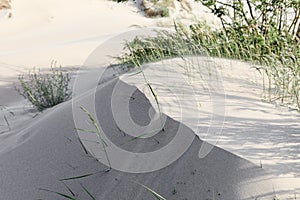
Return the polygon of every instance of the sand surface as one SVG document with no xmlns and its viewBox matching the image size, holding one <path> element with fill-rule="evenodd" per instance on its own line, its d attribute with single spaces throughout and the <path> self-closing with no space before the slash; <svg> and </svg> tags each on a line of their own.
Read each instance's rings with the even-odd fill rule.
<svg viewBox="0 0 300 200">
<path fill-rule="evenodd" d="M 156 190 L 168 199 L 179 199 L 212 198 L 213 194 L 219 199 L 249 199 L 266 194 L 272 196 L 274 190 L 278 193 L 300 188 L 300 157 L 299 142 L 300 126 L 298 113 L 263 101 L 263 93 L 260 75 L 247 63 L 223 59 L 193 58 L 183 62 L 180 58 L 144 66 L 144 71 L 148 80 L 157 92 L 166 128 L 165 132 L 157 132 L 145 135 L 141 138 L 127 143 L 141 132 L 128 131 L 126 136 L 119 132 L 131 121 L 125 121 L 125 125 L 118 123 L 119 116 L 113 113 L 129 113 L 135 123 L 143 128 L 137 130 L 147 131 L 159 126 L 161 119 L 156 116 L 157 106 L 141 74 L 125 74 L 116 79 L 110 80 L 114 71 L 106 68 L 113 60 L 106 55 L 119 55 L 122 51 L 122 45 L 125 39 L 131 38 L 140 33 L 139 29 L 128 34 L 128 30 L 137 29 L 131 26 L 155 26 L 159 20 L 145 18 L 133 5 L 102 1 L 53 1 L 13 0 L 12 5 L 12 18 L 0 18 L 1 31 L 0 36 L 0 105 L 6 106 L 0 110 L 0 146 L 0 192 L 4 199 L 58 199 L 57 195 L 38 190 L 38 188 L 48 189 L 60 192 L 68 192 L 60 179 L 97 172 L 92 176 L 72 181 L 64 181 L 83 199 L 88 198 L 80 183 L 86 187 L 99 199 L 151 199 L 151 195 L 135 182 L 141 183 Z M 157 171 L 137 174 L 119 171 L 131 169 L 134 162 L 125 161 L 122 168 L 119 157 L 111 158 L 116 170 L 105 173 L 100 172 L 108 167 L 92 157 L 104 156 L 98 143 L 90 143 L 83 133 L 75 131 L 76 123 L 74 111 L 78 111 L 78 102 L 95 111 L 109 139 L 120 148 L 138 153 L 158 150 L 173 140 L 175 131 L 189 136 L 183 148 L 179 148 L 182 154 L 174 154 L 168 159 L 158 159 L 168 167 L 163 168 L 158 164 L 139 162 L 138 169 L 149 170 L 148 166 L 156 166 Z M 18 74 L 25 73 L 34 66 L 45 68 L 50 66 L 51 60 L 56 60 L 74 75 L 79 68 L 82 79 L 88 80 L 75 89 L 74 100 L 52 108 L 40 114 L 14 90 Z M 91 79 L 86 79 L 85 74 L 107 74 L 99 79 L 103 84 L 93 91 L 94 83 Z M 80 137 L 91 152 L 87 155 L 78 141 Z M 96 102 L 90 100 L 96 94 Z M 200 14 L 210 20 L 211 16 Z M 127 94 L 134 91 L 132 98 Z M 148 123 L 150 119 L 154 119 L 154 123 Z M 166 19 L 165 24 L 172 19 Z"/>
<path fill-rule="evenodd" d="M 201 139 L 241 156 L 270 171 L 275 175 L 281 190 L 292 188 L 300 189 L 299 168 L 300 159 L 299 154 L 299 136 L 300 132 L 299 113 L 296 111 L 292 111 L 285 107 L 265 102 L 263 97 L 264 93 L 261 77 L 252 65 L 242 62 L 223 59 L 211 59 L 198 57 L 196 58 L 189 58 L 188 62 L 181 59 L 170 60 L 148 65 L 145 66 L 144 72 L 148 80 L 156 90 L 163 112 L 175 119 L 185 124 L 195 132 Z M 140 74 L 128 77 L 123 76 L 122 80 L 132 85 L 139 86 L 155 106 L 155 102 L 150 92 L 146 90 L 143 77 Z M 202 147 L 205 155 L 205 147 Z M 208 153 L 211 148 L 208 146 Z M 211 71 L 212 75 L 208 75 Z M 190 62 L 194 68 L 191 67 Z"/>
<path fill-rule="evenodd" d="M 115 123 L 110 103 L 113 91 L 119 79 L 115 79 L 99 86 L 95 94 L 93 90 L 73 100 L 77 102 L 86 103 L 95 95 L 96 113 L 103 131 L 108 138 L 121 148 L 134 152 L 137 156 L 144 152 L 149 152 L 158 150 L 173 141 L 175 133 L 179 132 L 192 139 L 192 143 L 179 159 L 167 166 L 155 171 L 146 173 L 128 173 L 112 169 L 108 172 L 104 172 L 109 167 L 94 159 L 93 155 L 97 153 L 86 154 L 79 142 L 77 131 L 76 133 L 71 101 L 67 102 L 47 111 L 27 125 L 23 130 L 9 132 L 6 138 L 1 140 L 0 158 L 1 162 L 1 185 L 0 189 L 2 197 L 6 199 L 48 199 L 59 198 L 54 194 L 39 190 L 38 188 L 47 189 L 58 192 L 69 193 L 63 185 L 62 179 L 89 174 L 94 174 L 85 178 L 64 181 L 82 200 L 88 197 L 80 185 L 84 185 L 98 199 L 152 199 L 151 194 L 135 182 L 144 184 L 158 192 L 168 199 L 179 199 L 183 198 L 194 199 L 198 197 L 209 198 L 216 194 L 218 199 L 246 199 L 263 195 L 272 195 L 273 184 L 270 180 L 271 175 L 258 166 L 216 147 L 204 159 L 199 159 L 198 154 L 202 141 L 198 139 L 190 129 L 170 118 L 166 120 L 164 133 L 161 131 L 153 137 L 145 139 L 141 138 L 130 142 L 132 136 L 123 134 Z M 131 103 L 131 115 L 136 117 L 136 123 L 147 123 L 149 119 L 147 112 L 141 112 L 141 108 L 147 110 L 151 107 L 150 103 L 141 92 L 137 90 L 133 95 L 134 99 Z M 115 156 L 108 146 L 108 152 L 112 165 L 118 164 L 121 158 Z M 138 163 L 138 168 L 142 169 L 148 166 L 153 166 L 153 160 L 147 163 L 142 162 Z M 121 168 L 132 164 L 131 160 L 123 159 Z M 127 89 L 131 87 L 123 83 L 124 93 L 120 93 L 119 100 L 121 100 Z M 172 148 L 168 147 L 171 153 L 179 149 L 176 146 Z M 164 160 L 164 157 L 157 157 L 155 161 Z M 172 194 L 174 187 L 177 192 Z M 87 139 L 82 142 L 89 143 Z M 104 161 L 103 156 L 100 160 Z M 84 106 L 89 109 L 88 105 Z"/>
</svg>

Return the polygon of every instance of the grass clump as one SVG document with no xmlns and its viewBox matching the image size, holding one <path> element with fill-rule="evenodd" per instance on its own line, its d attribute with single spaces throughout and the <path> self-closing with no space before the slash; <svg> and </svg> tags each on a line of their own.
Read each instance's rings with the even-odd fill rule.
<svg viewBox="0 0 300 200">
<path fill-rule="evenodd" d="M 131 41 L 127 41 L 124 48 L 126 52 L 118 58 L 119 62 L 127 66 L 131 67 L 135 67 L 139 68 L 142 64 L 150 62 L 154 62 L 160 60 L 168 58 L 181 57 L 187 55 L 204 55 L 205 49 L 201 46 L 196 44 L 189 38 L 184 36 L 181 31 L 177 31 L 173 33 L 166 31 L 159 31 L 155 37 L 141 38 L 137 37 Z"/>
<path fill-rule="evenodd" d="M 43 111 L 44 109 L 52 107 L 69 99 L 71 95 L 71 92 L 69 88 L 69 83 L 71 79 L 69 73 L 63 72 L 61 67 L 56 67 L 56 64 L 52 62 L 51 67 L 49 73 L 43 73 L 39 70 L 34 69 L 27 74 L 19 76 L 19 81 L 21 85 L 22 89 L 18 89 L 21 95 L 30 101 L 39 111 Z"/>
<path fill-rule="evenodd" d="M 120 62 L 129 66 L 138 67 L 135 63 L 139 64 L 161 60 L 166 58 L 179 57 L 194 55 L 208 55 L 214 57 L 237 59 L 251 62 L 258 66 L 257 69 L 261 73 L 264 85 L 265 96 L 266 100 L 273 101 L 279 101 L 284 104 L 300 110 L 300 41 L 292 34 L 279 32 L 275 27 L 271 28 L 263 34 L 259 31 L 248 29 L 236 23 L 234 23 L 219 30 L 213 30 L 204 23 L 193 24 L 188 27 L 175 23 L 175 33 L 165 32 L 158 33 L 157 36 L 148 38 L 137 38 L 125 44 L 126 53 L 119 57 Z"/>
</svg>

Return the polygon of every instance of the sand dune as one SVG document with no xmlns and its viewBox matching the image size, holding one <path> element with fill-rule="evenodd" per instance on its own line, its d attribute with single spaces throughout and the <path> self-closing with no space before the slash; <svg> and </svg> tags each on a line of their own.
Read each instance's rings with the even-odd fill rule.
<svg viewBox="0 0 300 200">
<path fill-rule="evenodd" d="M 1 30 L 0 35 L 0 105 L 6 106 L 1 111 L 10 124 L 6 124 L 5 118 L 0 117 L 0 199 L 10 200 L 27 199 L 59 199 L 58 195 L 39 189 L 44 189 L 70 194 L 64 183 L 82 199 L 90 198 L 81 185 L 85 187 L 98 199 L 152 199 L 152 195 L 139 184 L 144 184 L 168 199 L 237 199 L 270 199 L 275 193 L 292 194 L 300 189 L 299 176 L 299 114 L 286 108 L 263 102 L 263 94 L 260 75 L 247 63 L 231 60 L 202 57 L 189 58 L 188 62 L 178 59 L 167 60 L 142 66 L 145 74 L 157 93 L 163 115 L 159 116 L 157 106 L 141 74 L 135 71 L 119 76 L 118 68 L 105 68 L 113 61 L 109 56 L 119 55 L 122 51 L 124 39 L 130 39 L 144 31 L 133 26 L 153 26 L 157 23 L 170 23 L 172 17 L 163 21 L 145 18 L 134 5 L 94 0 L 87 1 L 79 0 L 54 1 L 14 0 L 11 8 L 12 17 L 0 19 Z M 25 73 L 34 66 L 46 69 L 53 58 L 64 65 L 74 76 L 73 99 L 38 114 L 28 101 L 24 100 L 14 88 L 18 74 Z M 75 128 L 93 128 L 86 115 L 78 106 L 83 106 L 97 117 L 107 143 L 108 160 L 98 135 L 75 130 Z M 215 21 L 202 9 L 200 15 L 209 21 Z M 65 178 L 87 175 L 82 178 L 60 181 Z M 113 169 L 107 172 L 109 161 Z M 163 121 L 164 131 L 159 127 Z"/>
<path fill-rule="evenodd" d="M 81 179 L 65 181 L 66 184 L 79 194 L 79 199 L 88 198 L 80 186 L 81 182 L 98 199 L 152 199 L 151 195 L 135 182 L 146 185 L 163 195 L 168 199 L 179 199 L 186 198 L 190 199 L 205 198 L 211 198 L 214 192 L 218 199 L 247 199 L 253 197 L 272 193 L 272 184 L 266 181 L 270 175 L 258 166 L 251 163 L 219 148 L 215 147 L 210 154 L 203 159 L 198 159 L 198 152 L 202 142 L 194 134 L 190 129 L 168 117 L 165 126 L 165 131 L 157 134 L 155 140 L 151 137 L 147 139 L 138 139 L 134 141 L 127 142 L 132 136 L 123 136 L 113 120 L 110 105 L 112 93 L 117 80 L 112 80 L 97 89 L 96 96 L 96 111 L 102 128 L 109 138 L 124 149 L 136 152 L 146 152 L 156 150 L 170 142 L 180 125 L 180 131 L 187 136 L 194 138 L 191 145 L 179 159 L 167 166 L 157 171 L 146 173 L 129 173 L 112 170 L 108 172 L 100 172 L 109 168 L 97 161 L 90 154 L 86 154 L 79 142 L 72 115 L 72 105 L 70 101 L 49 110 L 41 116 L 30 123 L 22 131 L 10 132 L 8 137 L 1 141 L 1 153 L 0 157 L 1 163 L 1 196 L 5 199 L 58 199 L 56 195 L 37 189 L 42 188 L 62 192 L 68 192 L 59 180 L 70 177 L 94 173 L 95 175 Z M 131 106 L 132 116 L 137 115 L 138 123 L 147 122 L 147 113 L 140 111 L 141 107 L 149 110 L 150 103 L 141 92 L 136 91 Z M 93 90 L 79 99 L 74 101 L 86 101 L 93 96 Z M 125 168 L 129 160 L 122 160 Z M 123 85 L 124 89 L 132 86 Z M 176 194 L 171 194 L 175 187 Z M 127 94 L 119 94 L 121 98 Z M 139 163 L 142 167 L 147 163 Z"/>
<path fill-rule="evenodd" d="M 266 122 L 266 126 L 259 125 L 249 125 L 249 129 L 241 128 L 255 121 L 273 120 L 278 123 L 285 118 L 291 120 L 293 116 L 289 113 L 287 117 L 282 117 L 283 111 L 277 111 L 272 105 L 264 103 L 257 97 L 261 85 L 253 83 L 253 76 L 249 74 L 244 74 L 244 83 L 236 79 L 239 67 L 247 67 L 240 65 L 231 65 L 230 69 L 223 65 L 216 65 L 217 69 L 222 73 L 223 85 L 229 100 L 226 100 L 226 117 L 221 135 L 211 134 L 207 131 L 211 118 L 211 101 L 207 101 L 209 93 L 201 84 L 195 86 L 202 88 L 195 91 L 203 91 L 197 96 L 202 106 L 197 110 L 188 102 L 180 107 L 177 101 L 170 100 L 170 93 L 163 90 L 157 90 L 163 111 L 170 116 L 165 116 L 164 131 L 158 131 L 152 136 L 145 135 L 141 138 L 132 140 L 135 136 L 133 132 L 126 133 L 118 122 L 115 113 L 126 113 L 124 109 L 127 102 L 132 120 L 138 125 L 145 128 L 154 116 L 155 104 L 152 97 L 139 85 L 144 83 L 138 76 L 128 76 L 133 78 L 110 78 L 110 69 L 101 68 L 92 70 L 92 74 L 104 74 L 105 81 L 95 90 L 86 81 L 88 90 L 76 94 L 73 100 L 64 103 L 46 111 L 30 121 L 21 129 L 16 129 L 1 135 L 0 159 L 2 164 L 1 171 L 1 194 L 7 199 L 48 199 L 59 198 L 55 195 L 38 189 L 42 188 L 67 193 L 68 191 L 59 180 L 89 174 L 95 174 L 90 176 L 78 179 L 63 181 L 79 195 L 79 199 L 88 198 L 80 184 L 84 185 L 98 199 L 152 199 L 151 195 L 139 183 L 146 185 L 158 192 L 168 199 L 182 199 L 211 198 L 215 194 L 217 199 L 252 199 L 256 197 L 263 199 L 270 199 L 275 188 L 277 195 L 292 187 L 297 187 L 296 179 L 278 179 L 278 175 L 272 174 L 264 159 L 266 152 L 259 146 L 267 143 L 261 136 L 273 135 L 278 133 L 277 125 L 273 128 Z M 110 142 L 108 148 L 108 155 L 113 169 L 108 172 L 104 172 L 108 167 L 99 138 L 94 134 L 75 131 L 74 127 L 90 129 L 94 128 L 90 123 L 86 123 L 87 117 L 78 107 L 83 106 L 97 116 L 106 141 Z M 157 83 L 153 77 L 160 78 L 168 71 L 169 76 L 165 77 L 173 80 L 172 84 L 178 83 L 174 77 L 182 74 L 167 67 L 171 63 L 174 70 L 175 63 L 180 63 L 180 59 L 175 60 L 163 61 L 165 68 L 161 68 L 160 63 L 146 65 L 144 71 L 153 85 Z M 142 153 L 159 151 L 156 157 L 147 156 L 143 162 L 135 161 L 115 152 L 113 146 L 132 153 L 138 157 Z M 214 145 L 203 158 L 199 159 L 199 151 L 204 145 L 202 138 Z M 216 146 L 223 146 L 227 149 L 249 159 L 253 154 L 256 165 L 223 149 Z M 257 111 L 241 106 L 246 105 L 257 104 L 255 108 L 271 113 L 264 115 L 257 115 Z M 197 133 L 194 129 L 195 119 L 185 118 L 193 115 L 194 110 L 201 115 L 196 121 L 199 128 Z M 294 122 L 285 123 L 285 134 L 291 134 L 299 128 L 291 129 Z M 182 134 L 184 139 L 178 144 L 172 140 Z M 170 148 L 167 152 L 168 158 L 164 157 L 164 153 L 159 150 L 165 147 Z M 190 90 L 184 90 L 186 98 L 191 98 Z M 81 144 L 79 137 L 89 151 L 87 155 Z M 256 88 L 257 92 L 247 93 L 247 86 L 252 90 Z M 244 93 L 240 93 L 236 87 L 244 87 Z M 263 159 L 263 170 L 258 163 L 259 159 Z M 250 148 L 245 142 L 256 142 Z M 178 117 L 178 109 L 184 110 L 182 115 Z M 270 156 L 271 165 L 279 163 L 274 162 Z M 277 171 L 285 174 L 289 170 Z M 243 104 L 234 103 L 235 99 Z M 215 61 L 224 64 L 224 60 Z M 198 61 L 205 59 L 199 56 Z M 285 160 L 283 152 L 281 160 Z M 252 141 L 251 135 L 257 140 Z M 273 154 L 281 153 L 274 150 Z M 259 138 L 253 135 L 260 134 Z M 229 61 L 233 64 L 239 62 Z M 283 162 L 282 168 L 287 164 Z M 236 98 L 231 97 L 236 94 Z M 117 91 L 116 95 L 112 94 Z"/>
</svg>

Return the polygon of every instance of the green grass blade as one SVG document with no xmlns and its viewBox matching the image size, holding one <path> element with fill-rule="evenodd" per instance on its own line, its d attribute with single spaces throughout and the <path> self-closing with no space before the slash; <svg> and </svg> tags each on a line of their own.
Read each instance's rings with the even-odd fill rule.
<svg viewBox="0 0 300 200">
<path fill-rule="evenodd" d="M 60 179 L 60 181 L 64 181 L 71 180 L 80 179 L 95 175 L 97 173 L 90 173 L 86 174 L 78 176 L 70 177 L 68 178 Z"/>
<path fill-rule="evenodd" d="M 49 190 L 48 189 L 38 188 L 39 190 L 48 192 L 56 194 L 70 200 L 76 200 L 75 197 L 70 196 L 62 193 Z"/>
<path fill-rule="evenodd" d="M 92 200 L 96 200 L 96 199 L 85 187 L 81 184 L 80 183 L 81 186 L 84 190 L 89 196 L 89 198 L 90 196 Z"/>
<path fill-rule="evenodd" d="M 106 148 L 108 146 L 104 139 L 103 140 L 102 131 L 101 131 L 99 126 L 95 119 L 88 110 L 81 106 L 79 107 L 86 113 L 90 120 L 93 124 L 97 131 L 96 131 L 98 136 L 101 141 L 104 152 L 105 152 L 106 158 L 108 162 L 110 168 L 111 168 L 111 164 L 109 158 Z"/>
<path fill-rule="evenodd" d="M 153 190 L 146 186 L 140 183 L 133 181 L 136 183 L 142 186 L 143 187 L 153 195 L 153 197 L 157 198 L 155 199 L 158 200 L 166 200 L 166 198 L 165 198 Z"/>
<path fill-rule="evenodd" d="M 85 153 L 86 154 L 88 154 L 88 152 L 81 140 L 79 137 L 78 140 L 81 146 Z"/>
</svg>

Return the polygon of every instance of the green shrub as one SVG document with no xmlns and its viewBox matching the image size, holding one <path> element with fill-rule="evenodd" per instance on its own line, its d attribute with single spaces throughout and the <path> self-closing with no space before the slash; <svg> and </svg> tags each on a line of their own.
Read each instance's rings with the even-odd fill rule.
<svg viewBox="0 0 300 200">
<path fill-rule="evenodd" d="M 169 9 L 166 7 L 162 7 L 162 12 L 161 17 L 168 17 L 169 15 Z"/>
<path fill-rule="evenodd" d="M 69 99 L 71 95 L 69 88 L 70 76 L 68 73 L 64 73 L 61 67 L 56 67 L 54 63 L 51 64 L 50 72 L 44 74 L 39 70 L 34 69 L 26 75 L 19 76 L 19 81 L 22 87 L 19 91 L 21 95 L 22 95 L 27 99 L 40 111 L 41 111 L 47 108 L 52 107 Z"/>
</svg>

